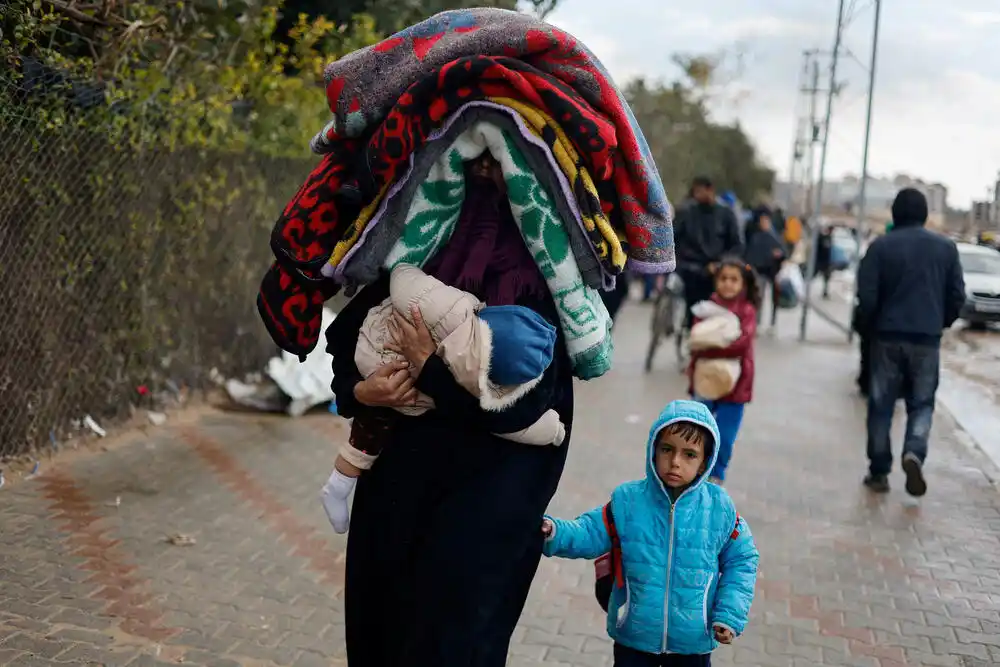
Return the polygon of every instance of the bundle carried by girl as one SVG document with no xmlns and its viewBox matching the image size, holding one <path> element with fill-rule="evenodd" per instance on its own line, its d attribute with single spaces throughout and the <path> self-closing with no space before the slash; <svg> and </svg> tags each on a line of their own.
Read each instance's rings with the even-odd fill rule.
<svg viewBox="0 0 1000 667">
<path fill-rule="evenodd" d="M 399 264 L 393 269 L 390 279 L 390 297 L 370 311 L 361 328 L 354 360 L 361 374 L 367 377 L 380 366 L 402 359 L 386 346 L 392 339 L 389 323 L 394 312 L 408 317 L 412 306 L 417 306 L 437 348 L 437 352 L 461 386 L 478 398 L 482 409 L 490 411 L 502 411 L 510 407 L 537 385 L 552 361 L 556 332 L 555 328 L 533 310 L 516 306 L 489 307 L 469 293 L 449 286 L 409 264 Z M 518 432 L 499 434 L 503 438 L 524 444 L 543 445 L 560 445 L 565 437 L 565 428 L 555 410 L 548 410 L 533 424 Z M 420 415 L 435 407 L 433 398 L 419 393 L 415 405 L 396 408 L 406 415 Z"/>
<path fill-rule="evenodd" d="M 692 313 L 698 320 L 691 328 L 689 342 L 691 351 L 726 348 L 741 336 L 741 327 L 739 317 L 723 305 L 710 301 L 702 301 L 692 306 Z M 717 400 L 732 392 L 741 375 L 741 361 L 737 358 L 732 359 L 696 359 L 691 376 L 695 394 L 708 400 Z"/>
</svg>

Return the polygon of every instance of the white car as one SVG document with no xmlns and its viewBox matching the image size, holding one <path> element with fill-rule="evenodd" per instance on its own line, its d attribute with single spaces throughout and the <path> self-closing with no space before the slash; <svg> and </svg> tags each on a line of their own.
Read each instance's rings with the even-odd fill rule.
<svg viewBox="0 0 1000 667">
<path fill-rule="evenodd" d="M 975 328 L 983 328 L 989 322 L 1000 322 L 1000 252 L 988 247 L 958 242 L 957 246 L 962 266 L 966 292 L 966 301 L 960 316 Z"/>
</svg>

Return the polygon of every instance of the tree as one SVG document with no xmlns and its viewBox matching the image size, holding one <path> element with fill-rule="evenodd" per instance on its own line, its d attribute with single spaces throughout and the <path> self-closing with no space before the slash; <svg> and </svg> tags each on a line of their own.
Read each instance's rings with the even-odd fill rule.
<svg viewBox="0 0 1000 667">
<path fill-rule="evenodd" d="M 709 109 L 720 75 L 720 69 L 723 59 L 720 55 L 694 56 L 679 54 L 673 58 L 681 70 L 683 78 L 670 84 L 651 84 L 640 78 L 628 84 L 624 92 L 649 144 L 665 187 L 679 201 L 678 193 L 687 193 L 692 177 L 702 174 L 712 177 L 720 189 L 733 190 L 741 200 L 751 202 L 771 191 L 775 173 L 762 162 L 750 139 L 738 124 L 729 125 L 713 122 Z"/>
<path fill-rule="evenodd" d="M 333 2 L 326 0 L 286 0 L 283 9 L 283 17 L 279 25 L 279 31 L 285 30 L 295 23 L 299 14 L 304 14 L 313 19 L 323 16 L 337 24 L 348 23 L 354 15 L 367 14 L 374 18 L 376 28 L 383 33 L 389 34 L 445 10 L 479 7 L 493 7 L 511 10 L 518 9 L 519 0 L 340 0 Z M 560 0 L 522 0 L 525 7 L 541 18 L 546 18 L 556 7 Z"/>
</svg>

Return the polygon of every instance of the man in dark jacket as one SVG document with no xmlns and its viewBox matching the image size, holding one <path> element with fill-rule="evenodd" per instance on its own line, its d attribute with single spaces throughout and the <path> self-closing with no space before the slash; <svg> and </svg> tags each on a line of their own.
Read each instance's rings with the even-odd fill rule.
<svg viewBox="0 0 1000 667">
<path fill-rule="evenodd" d="M 857 277 L 859 327 L 870 334 L 871 374 L 868 399 L 867 442 L 869 473 L 863 483 L 873 491 L 886 493 L 892 461 L 890 434 L 895 402 L 900 398 L 904 399 L 907 411 L 907 424 L 901 465 L 906 475 L 906 491 L 914 496 L 922 496 L 927 490 L 922 468 L 927 452 L 939 375 L 940 344 L 943 329 L 950 327 L 958 317 L 965 300 L 964 280 L 957 247 L 951 240 L 925 229 L 928 212 L 926 199 L 919 191 L 909 188 L 899 192 L 892 206 L 893 226 L 891 231 L 871 244 L 860 265 Z"/>
<path fill-rule="evenodd" d="M 817 244 L 815 250 L 816 255 L 814 276 L 821 275 L 823 279 L 823 286 L 822 299 L 829 299 L 829 290 L 830 280 L 832 276 L 832 267 L 833 231 L 831 226 L 825 225 L 820 231 L 817 238 Z"/>
<path fill-rule="evenodd" d="M 774 231 L 771 211 L 765 208 L 759 208 L 745 230 L 746 241 L 745 256 L 746 261 L 757 273 L 761 279 L 761 285 L 769 287 L 771 294 L 771 325 L 775 325 L 777 309 L 777 291 L 775 287 L 776 277 L 787 254 L 783 241 Z M 757 314 L 758 325 L 761 321 L 763 308 L 759 308 Z"/>
<path fill-rule="evenodd" d="M 726 255 L 742 255 L 741 236 L 738 223 L 732 209 L 717 203 L 714 187 L 710 178 L 700 176 L 693 179 L 690 200 L 684 203 L 678 211 L 674 224 L 674 237 L 677 260 L 677 271 L 684 283 L 685 300 L 688 310 L 685 326 L 689 327 L 691 320 L 690 308 L 698 302 L 709 298 L 714 291 L 713 274 L 717 263 Z"/>
</svg>

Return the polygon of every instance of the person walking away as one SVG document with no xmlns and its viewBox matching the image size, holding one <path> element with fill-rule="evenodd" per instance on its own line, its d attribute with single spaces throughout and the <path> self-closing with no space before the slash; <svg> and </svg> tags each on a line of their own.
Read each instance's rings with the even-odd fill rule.
<svg viewBox="0 0 1000 667">
<path fill-rule="evenodd" d="M 717 264 L 727 255 L 742 255 L 742 247 L 740 230 L 733 211 L 717 202 L 713 183 L 708 177 L 700 176 L 693 179 L 689 199 L 680 208 L 674 224 L 674 237 L 677 260 L 677 271 L 684 284 L 685 301 L 688 309 L 685 326 L 689 328 L 691 323 L 690 307 L 696 303 L 710 297 L 714 290 L 713 274 Z"/>
<path fill-rule="evenodd" d="M 706 480 L 721 447 L 717 423 L 705 406 L 692 401 L 678 400 L 667 405 L 651 428 L 646 447 L 645 479 L 622 484 L 612 492 L 610 502 L 569 521 L 546 516 L 542 522 L 545 556 L 590 560 L 612 551 L 616 577 L 608 606 L 607 630 L 614 643 L 614 667 L 709 667 L 713 650 L 721 644 L 730 644 L 745 631 L 752 602 L 760 557 L 746 521 L 737 512 L 729 493 Z"/>
<path fill-rule="evenodd" d="M 817 275 L 821 275 L 823 280 L 823 286 L 822 299 L 829 299 L 829 285 L 832 272 L 832 228 L 828 225 L 824 225 L 817 238 L 817 242 L 814 251 L 816 253 L 815 260 L 815 271 L 811 279 Z"/>
<path fill-rule="evenodd" d="M 786 216 L 782 207 L 775 207 L 773 210 L 772 221 L 775 233 L 781 238 L 783 238 L 786 230 L 787 222 Z"/>
<path fill-rule="evenodd" d="M 863 328 L 861 318 L 859 304 L 856 296 L 852 313 L 851 327 L 858 336 L 860 360 L 859 367 L 859 373 L 856 381 L 860 396 L 867 398 L 869 395 L 869 391 L 871 376 L 870 332 Z"/>
<path fill-rule="evenodd" d="M 748 229 L 753 231 L 748 237 L 745 255 L 746 261 L 761 279 L 761 286 L 768 285 L 770 290 L 771 298 L 772 314 L 771 323 L 775 322 L 777 310 L 777 293 L 775 281 L 782 263 L 787 257 L 786 248 L 774 229 L 770 212 L 766 209 L 758 209 L 755 213 L 756 219 Z M 757 319 L 759 324 L 762 308 L 758 308 Z"/>
<path fill-rule="evenodd" d="M 715 274 L 715 290 L 710 300 L 727 308 L 738 317 L 740 324 L 740 336 L 726 347 L 697 350 L 692 350 L 688 374 L 690 379 L 689 392 L 693 399 L 706 405 L 717 422 L 720 432 L 717 456 L 710 475 L 711 481 L 720 485 L 724 482 L 742 421 L 746 404 L 751 403 L 754 378 L 754 343 L 757 327 L 757 314 L 761 298 L 759 280 L 752 268 L 739 257 L 727 257 L 722 260 Z M 709 398 L 696 395 L 694 383 L 694 372 L 698 361 L 706 359 L 730 359 L 739 360 L 740 372 L 735 384 L 729 393 L 718 398 Z"/>
<path fill-rule="evenodd" d="M 939 377 L 941 333 L 956 321 L 966 297 L 959 255 L 955 242 L 925 229 L 928 212 L 926 197 L 916 189 L 908 188 L 898 192 L 892 206 L 893 228 L 873 242 L 861 262 L 857 278 L 857 291 L 860 326 L 870 333 L 871 376 L 869 388 L 867 423 L 867 452 L 870 470 L 863 483 L 874 492 L 887 492 L 893 457 L 889 440 L 896 401 L 902 397 L 906 404 L 907 420 L 901 465 L 906 477 L 906 491 L 915 498 L 924 495 L 927 487 L 923 467 L 926 458 Z"/>
</svg>

